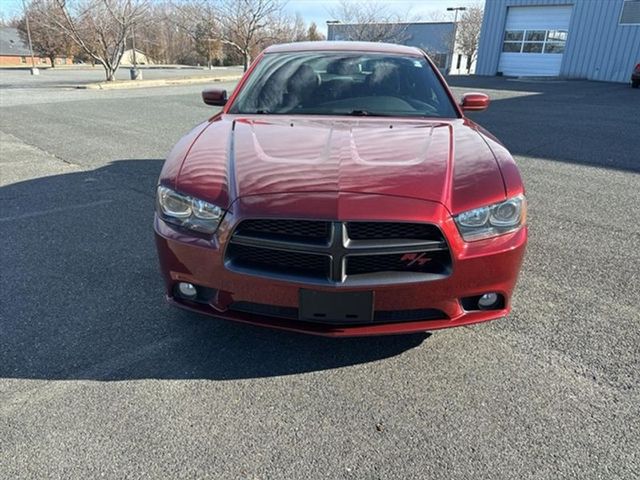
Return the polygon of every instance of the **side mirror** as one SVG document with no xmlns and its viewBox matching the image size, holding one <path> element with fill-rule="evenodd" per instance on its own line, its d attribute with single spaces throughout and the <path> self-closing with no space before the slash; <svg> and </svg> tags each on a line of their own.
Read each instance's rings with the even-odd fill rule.
<svg viewBox="0 0 640 480">
<path fill-rule="evenodd" d="M 464 94 L 462 99 L 461 106 L 463 111 L 482 111 L 488 108 L 490 101 L 489 97 L 485 94 L 481 93 L 477 93 L 468 93 Z"/>
<path fill-rule="evenodd" d="M 227 91 L 224 89 L 214 88 L 210 88 L 202 91 L 202 98 L 204 103 L 208 105 L 217 106 L 224 106 L 227 102 Z"/>
</svg>

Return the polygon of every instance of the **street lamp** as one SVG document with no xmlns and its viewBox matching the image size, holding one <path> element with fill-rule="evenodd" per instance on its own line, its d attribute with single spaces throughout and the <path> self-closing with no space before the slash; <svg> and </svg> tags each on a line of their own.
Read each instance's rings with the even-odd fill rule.
<svg viewBox="0 0 640 480">
<path fill-rule="evenodd" d="M 455 51 L 455 44 L 457 36 L 457 26 L 458 12 L 467 10 L 467 7 L 448 7 L 446 11 L 455 11 L 454 24 L 453 38 L 451 44 L 450 54 L 449 73 L 451 73 Z"/>
</svg>

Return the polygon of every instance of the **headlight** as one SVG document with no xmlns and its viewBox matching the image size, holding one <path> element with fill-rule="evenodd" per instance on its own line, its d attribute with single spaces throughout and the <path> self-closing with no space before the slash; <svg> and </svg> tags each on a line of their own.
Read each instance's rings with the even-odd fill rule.
<svg viewBox="0 0 640 480">
<path fill-rule="evenodd" d="M 525 196 L 521 195 L 512 198 L 500 203 L 467 211 L 457 215 L 454 218 L 459 230 L 465 241 L 477 240 L 491 237 L 514 231 L 526 223 L 526 201 Z"/>
<path fill-rule="evenodd" d="M 207 234 L 214 234 L 223 216 L 224 212 L 220 207 L 196 198 L 181 194 L 163 186 L 159 186 L 157 190 L 157 200 L 158 212 L 163 220 L 174 225 Z"/>
</svg>

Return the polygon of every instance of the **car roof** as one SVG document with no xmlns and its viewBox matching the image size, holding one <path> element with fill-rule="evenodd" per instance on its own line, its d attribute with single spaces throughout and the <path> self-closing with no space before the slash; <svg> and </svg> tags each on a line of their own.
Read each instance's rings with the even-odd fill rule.
<svg viewBox="0 0 640 480">
<path fill-rule="evenodd" d="M 344 41 L 315 41 L 311 42 L 299 42 L 273 45 L 265 49 L 264 53 L 296 52 L 305 51 L 339 51 L 362 52 L 370 52 L 396 54 L 402 54 L 416 56 L 424 56 L 423 52 L 418 48 L 409 46 L 387 43 L 366 42 Z"/>
</svg>

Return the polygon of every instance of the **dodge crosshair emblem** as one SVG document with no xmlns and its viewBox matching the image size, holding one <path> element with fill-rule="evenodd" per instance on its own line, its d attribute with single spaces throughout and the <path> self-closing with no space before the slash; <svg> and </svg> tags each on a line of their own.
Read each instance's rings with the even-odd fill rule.
<svg viewBox="0 0 640 480">
<path fill-rule="evenodd" d="M 407 262 L 405 266 L 412 266 L 415 264 L 422 266 L 433 259 L 427 257 L 425 252 L 421 252 L 419 253 L 407 253 L 402 256 L 400 260 L 402 262 Z"/>
</svg>

